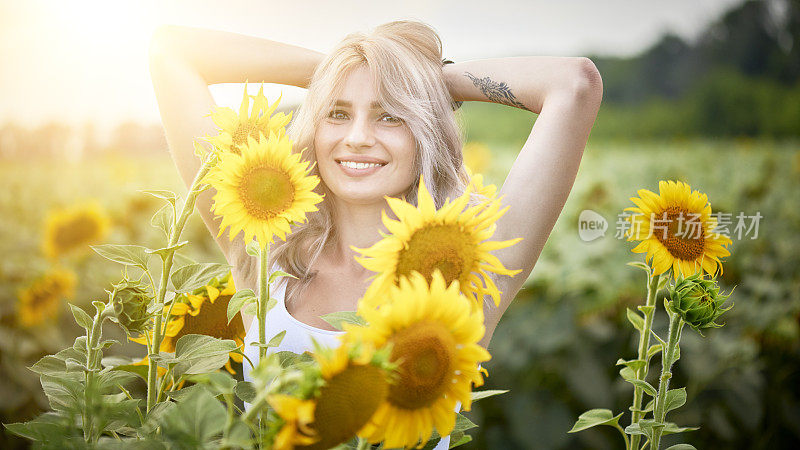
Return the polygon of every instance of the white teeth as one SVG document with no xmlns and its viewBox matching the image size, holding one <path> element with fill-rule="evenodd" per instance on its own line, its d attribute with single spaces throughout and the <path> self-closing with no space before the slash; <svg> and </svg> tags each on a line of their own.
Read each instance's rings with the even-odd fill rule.
<svg viewBox="0 0 800 450">
<path fill-rule="evenodd" d="M 367 169 L 367 168 L 383 166 L 383 164 L 375 163 L 367 163 L 348 161 L 339 161 L 339 164 L 349 168 L 356 169 Z"/>
</svg>

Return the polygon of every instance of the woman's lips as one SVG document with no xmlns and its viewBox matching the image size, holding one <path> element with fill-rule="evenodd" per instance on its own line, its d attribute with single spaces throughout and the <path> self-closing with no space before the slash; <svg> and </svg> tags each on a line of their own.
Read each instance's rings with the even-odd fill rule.
<svg viewBox="0 0 800 450">
<path fill-rule="evenodd" d="M 370 163 L 342 160 L 337 162 L 337 164 L 346 175 L 353 177 L 358 177 L 371 175 L 378 171 L 387 164 L 375 163 Z"/>
</svg>

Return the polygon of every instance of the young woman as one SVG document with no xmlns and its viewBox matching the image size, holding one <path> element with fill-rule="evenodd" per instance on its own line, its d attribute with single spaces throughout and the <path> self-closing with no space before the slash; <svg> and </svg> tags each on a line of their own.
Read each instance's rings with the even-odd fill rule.
<svg viewBox="0 0 800 450">
<path fill-rule="evenodd" d="M 376 27 L 370 34 L 350 34 L 327 55 L 288 44 L 229 33 L 178 27 L 163 27 L 156 32 L 151 50 L 151 73 L 169 146 L 182 177 L 189 184 L 200 166 L 191 146 L 196 137 L 216 134 L 216 127 L 208 115 L 214 104 L 208 86 L 215 83 L 268 82 L 308 88 L 308 94 L 288 130 L 298 149 L 305 148 L 321 179 L 320 191 L 326 195 L 319 212 L 310 214 L 308 223 L 298 227 L 286 242 L 274 246 L 270 261 L 299 278 L 275 290 L 279 303 L 267 316 L 268 338 L 284 328 L 288 331 L 279 350 L 310 351 L 310 337 L 334 346 L 338 332 L 319 316 L 338 311 L 354 311 L 373 274 L 355 261 L 351 247 L 366 248 L 380 240 L 381 210 L 389 211 L 384 196 L 405 197 L 415 203 L 418 181 L 422 175 L 437 205 L 462 193 L 468 180 L 462 161 L 462 142 L 454 111 L 462 101 L 495 102 L 539 114 L 499 194 L 510 208 L 498 222 L 493 241 L 523 237 L 519 244 L 494 253 L 507 268 L 522 270 L 516 277 L 497 276 L 493 278 L 502 293 L 499 308 L 492 301 L 484 302 L 486 334 L 480 344 L 487 348 L 497 323 L 532 270 L 571 190 L 586 142 L 602 99 L 602 80 L 590 59 L 577 57 L 507 57 L 443 64 L 440 38 L 427 24 L 400 20 Z M 247 256 L 241 238 L 231 242 L 225 233 L 216 240 L 232 269 L 237 288 L 257 288 L 257 259 Z M 219 223 L 210 211 L 212 192 L 200 196 L 196 205 L 213 236 L 217 236 Z M 249 344 L 257 338 L 252 315 L 243 318 Z M 439 446 L 447 448 L 447 438 Z"/>
</svg>

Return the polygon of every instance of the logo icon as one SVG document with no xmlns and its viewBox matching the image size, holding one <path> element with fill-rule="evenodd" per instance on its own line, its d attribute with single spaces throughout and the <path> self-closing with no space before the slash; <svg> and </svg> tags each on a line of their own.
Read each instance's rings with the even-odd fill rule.
<svg viewBox="0 0 800 450">
<path fill-rule="evenodd" d="M 606 219 L 598 213 L 592 210 L 582 210 L 579 216 L 578 230 L 579 236 L 583 241 L 588 242 L 592 241 L 604 235 L 608 227 L 608 223 Z"/>
</svg>

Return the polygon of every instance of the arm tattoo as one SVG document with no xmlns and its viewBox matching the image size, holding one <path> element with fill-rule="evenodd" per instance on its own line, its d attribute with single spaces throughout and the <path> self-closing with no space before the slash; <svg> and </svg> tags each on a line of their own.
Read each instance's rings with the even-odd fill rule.
<svg viewBox="0 0 800 450">
<path fill-rule="evenodd" d="M 490 101 L 530 111 L 527 107 L 517 100 L 515 96 L 511 91 L 506 82 L 497 82 L 488 77 L 479 78 L 469 72 L 465 72 L 465 74 L 473 83 Z"/>
</svg>

